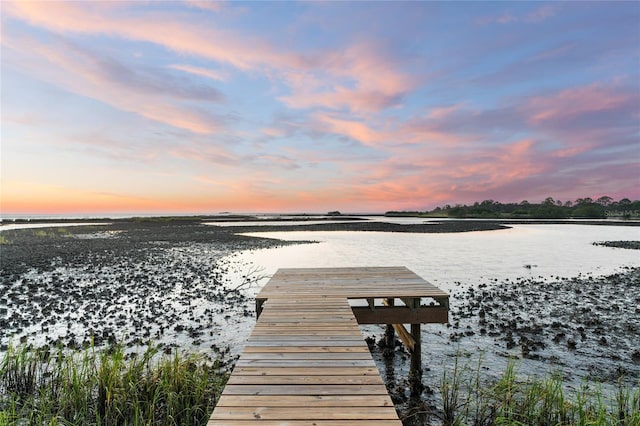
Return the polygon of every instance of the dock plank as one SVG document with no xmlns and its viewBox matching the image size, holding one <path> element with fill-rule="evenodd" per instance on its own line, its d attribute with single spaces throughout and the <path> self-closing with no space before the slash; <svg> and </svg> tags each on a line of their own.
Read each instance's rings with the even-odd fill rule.
<svg viewBox="0 0 640 426">
<path fill-rule="evenodd" d="M 333 375 L 311 375 L 307 376 L 275 375 L 254 376 L 250 375 L 240 375 L 234 374 L 228 381 L 227 385 L 322 385 L 340 385 L 344 384 L 349 385 L 354 384 L 359 385 L 385 385 L 379 376 L 368 376 L 356 375 L 352 376 L 346 375 L 337 376 Z"/>
<path fill-rule="evenodd" d="M 244 419 L 251 417 L 262 420 L 351 420 L 397 420 L 397 415 L 394 410 L 387 407 L 359 407 L 347 406 L 340 410 L 333 406 L 308 406 L 303 409 L 299 407 L 237 407 L 225 407 L 220 410 L 216 410 L 212 419 L 226 419 L 230 420 L 239 419 Z"/>
<path fill-rule="evenodd" d="M 323 406 L 332 407 L 345 406 L 349 407 L 353 406 L 362 407 L 393 407 L 393 403 L 391 399 L 388 395 L 319 395 L 309 396 L 305 395 L 291 396 L 284 398 L 280 396 L 268 396 L 236 395 L 232 396 L 224 395 L 219 399 L 219 404 L 226 407 L 239 406 L 249 406 L 292 407 Z"/>
<path fill-rule="evenodd" d="M 246 426 L 255 425 L 258 420 L 260 426 L 397 426 L 402 424 L 397 420 L 315 420 L 272 420 L 254 419 L 248 420 L 244 419 L 240 420 L 220 419 L 211 419 L 208 424 L 208 426 Z"/>
<path fill-rule="evenodd" d="M 234 374 L 243 375 L 274 375 L 278 376 L 287 375 L 330 375 L 334 376 L 349 375 L 360 375 L 364 376 L 369 375 L 380 375 L 377 367 L 328 367 L 294 367 L 290 366 L 282 367 L 244 367 L 236 366 L 234 370 Z"/>
<path fill-rule="evenodd" d="M 353 384 L 333 385 L 309 385 L 305 384 L 285 385 L 275 385 L 267 386 L 255 385 L 227 385 L 224 390 L 224 394 L 229 395 L 278 395 L 282 396 L 301 395 L 313 396 L 322 395 L 389 395 L 384 385 Z"/>
</svg>

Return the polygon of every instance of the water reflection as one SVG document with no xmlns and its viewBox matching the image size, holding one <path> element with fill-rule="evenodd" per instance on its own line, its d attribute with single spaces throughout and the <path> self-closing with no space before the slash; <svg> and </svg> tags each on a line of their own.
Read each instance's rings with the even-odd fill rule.
<svg viewBox="0 0 640 426">
<path fill-rule="evenodd" d="M 503 280 L 526 276 L 537 277 L 570 277 L 589 273 L 603 275 L 615 272 L 622 266 L 640 266 L 640 258 L 637 251 L 594 246 L 592 242 L 608 240 L 640 240 L 640 228 L 636 227 L 573 225 L 515 225 L 512 229 L 454 234 L 406 234 L 375 232 L 271 232 L 253 233 L 249 235 L 287 240 L 299 240 L 318 241 L 318 244 L 300 245 L 247 252 L 241 255 L 241 260 L 261 266 L 270 275 L 279 268 L 361 266 L 405 266 L 447 291 L 451 291 L 462 285 L 471 285 L 491 279 Z"/>
</svg>

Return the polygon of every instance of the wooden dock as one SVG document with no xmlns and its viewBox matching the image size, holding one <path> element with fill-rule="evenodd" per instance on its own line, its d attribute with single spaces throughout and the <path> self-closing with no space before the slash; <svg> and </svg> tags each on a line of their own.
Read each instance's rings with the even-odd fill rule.
<svg viewBox="0 0 640 426">
<path fill-rule="evenodd" d="M 359 324 L 393 324 L 412 354 L 412 366 L 420 365 L 420 323 L 447 322 L 448 295 L 404 267 L 387 268 L 279 269 L 256 298 L 258 320 L 210 419 L 209 425 L 236 426 L 258 423 L 265 425 L 401 425 L 393 404 L 360 331 Z M 364 299 L 367 306 L 352 307 L 348 299 Z M 410 333 L 401 324 L 412 324 Z"/>
</svg>

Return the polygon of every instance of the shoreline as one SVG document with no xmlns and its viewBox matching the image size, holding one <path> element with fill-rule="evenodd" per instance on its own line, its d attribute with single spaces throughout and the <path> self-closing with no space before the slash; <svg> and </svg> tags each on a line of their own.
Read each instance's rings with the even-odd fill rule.
<svg viewBox="0 0 640 426">
<path fill-rule="evenodd" d="M 620 226 L 640 226 L 640 220 L 611 218 L 601 219 L 575 218 L 571 219 L 507 218 L 457 218 L 430 216 L 426 217 L 418 216 L 405 216 L 378 214 L 354 215 L 298 214 L 284 214 L 236 215 L 211 215 L 120 217 L 90 217 L 4 218 L 0 219 L 0 232 L 9 225 L 39 225 L 66 226 L 73 225 L 77 226 L 99 224 L 104 225 L 134 223 L 155 223 L 212 224 L 216 222 L 225 223 L 234 222 L 239 224 L 245 222 L 280 222 L 284 224 L 291 222 L 317 221 L 326 222 L 317 226 L 333 226 L 345 221 L 347 225 L 354 225 L 348 222 L 358 222 L 397 225 L 391 222 L 384 222 L 384 219 L 394 220 L 399 218 L 423 220 L 423 224 L 439 224 L 444 227 L 447 223 L 453 226 L 449 232 L 458 232 L 455 228 L 465 228 L 460 225 L 465 223 L 478 224 L 490 224 L 494 226 L 507 226 L 511 224 L 529 224 L 533 225 L 556 224 Z M 380 221 L 372 222 L 371 217 L 380 218 Z M 271 225 L 258 225 L 262 227 L 268 227 Z M 303 224 L 291 226 L 308 226 Z M 448 232 L 444 230 L 438 232 Z"/>
</svg>

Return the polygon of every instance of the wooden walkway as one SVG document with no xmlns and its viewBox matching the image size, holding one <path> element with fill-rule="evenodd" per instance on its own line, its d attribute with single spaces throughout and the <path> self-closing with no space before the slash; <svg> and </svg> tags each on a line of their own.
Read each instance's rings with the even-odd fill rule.
<svg viewBox="0 0 640 426">
<path fill-rule="evenodd" d="M 386 323 L 375 316 L 377 310 L 384 319 L 416 320 L 419 316 L 425 322 L 442 322 L 442 313 L 446 308 L 447 295 L 405 268 L 333 268 L 329 269 L 280 269 L 256 298 L 259 318 L 210 419 L 209 425 L 234 426 L 258 424 L 265 425 L 396 425 L 401 425 L 393 404 L 360 331 L 358 317 L 363 317 L 365 323 Z M 415 299 L 430 298 L 439 302 L 438 306 L 417 306 Z M 368 306 L 351 308 L 348 299 L 367 299 Z M 397 297 L 407 302 L 403 307 L 388 302 Z M 375 302 L 376 298 L 387 302 L 387 306 Z M 426 318 L 429 312 L 433 318 Z"/>
</svg>

